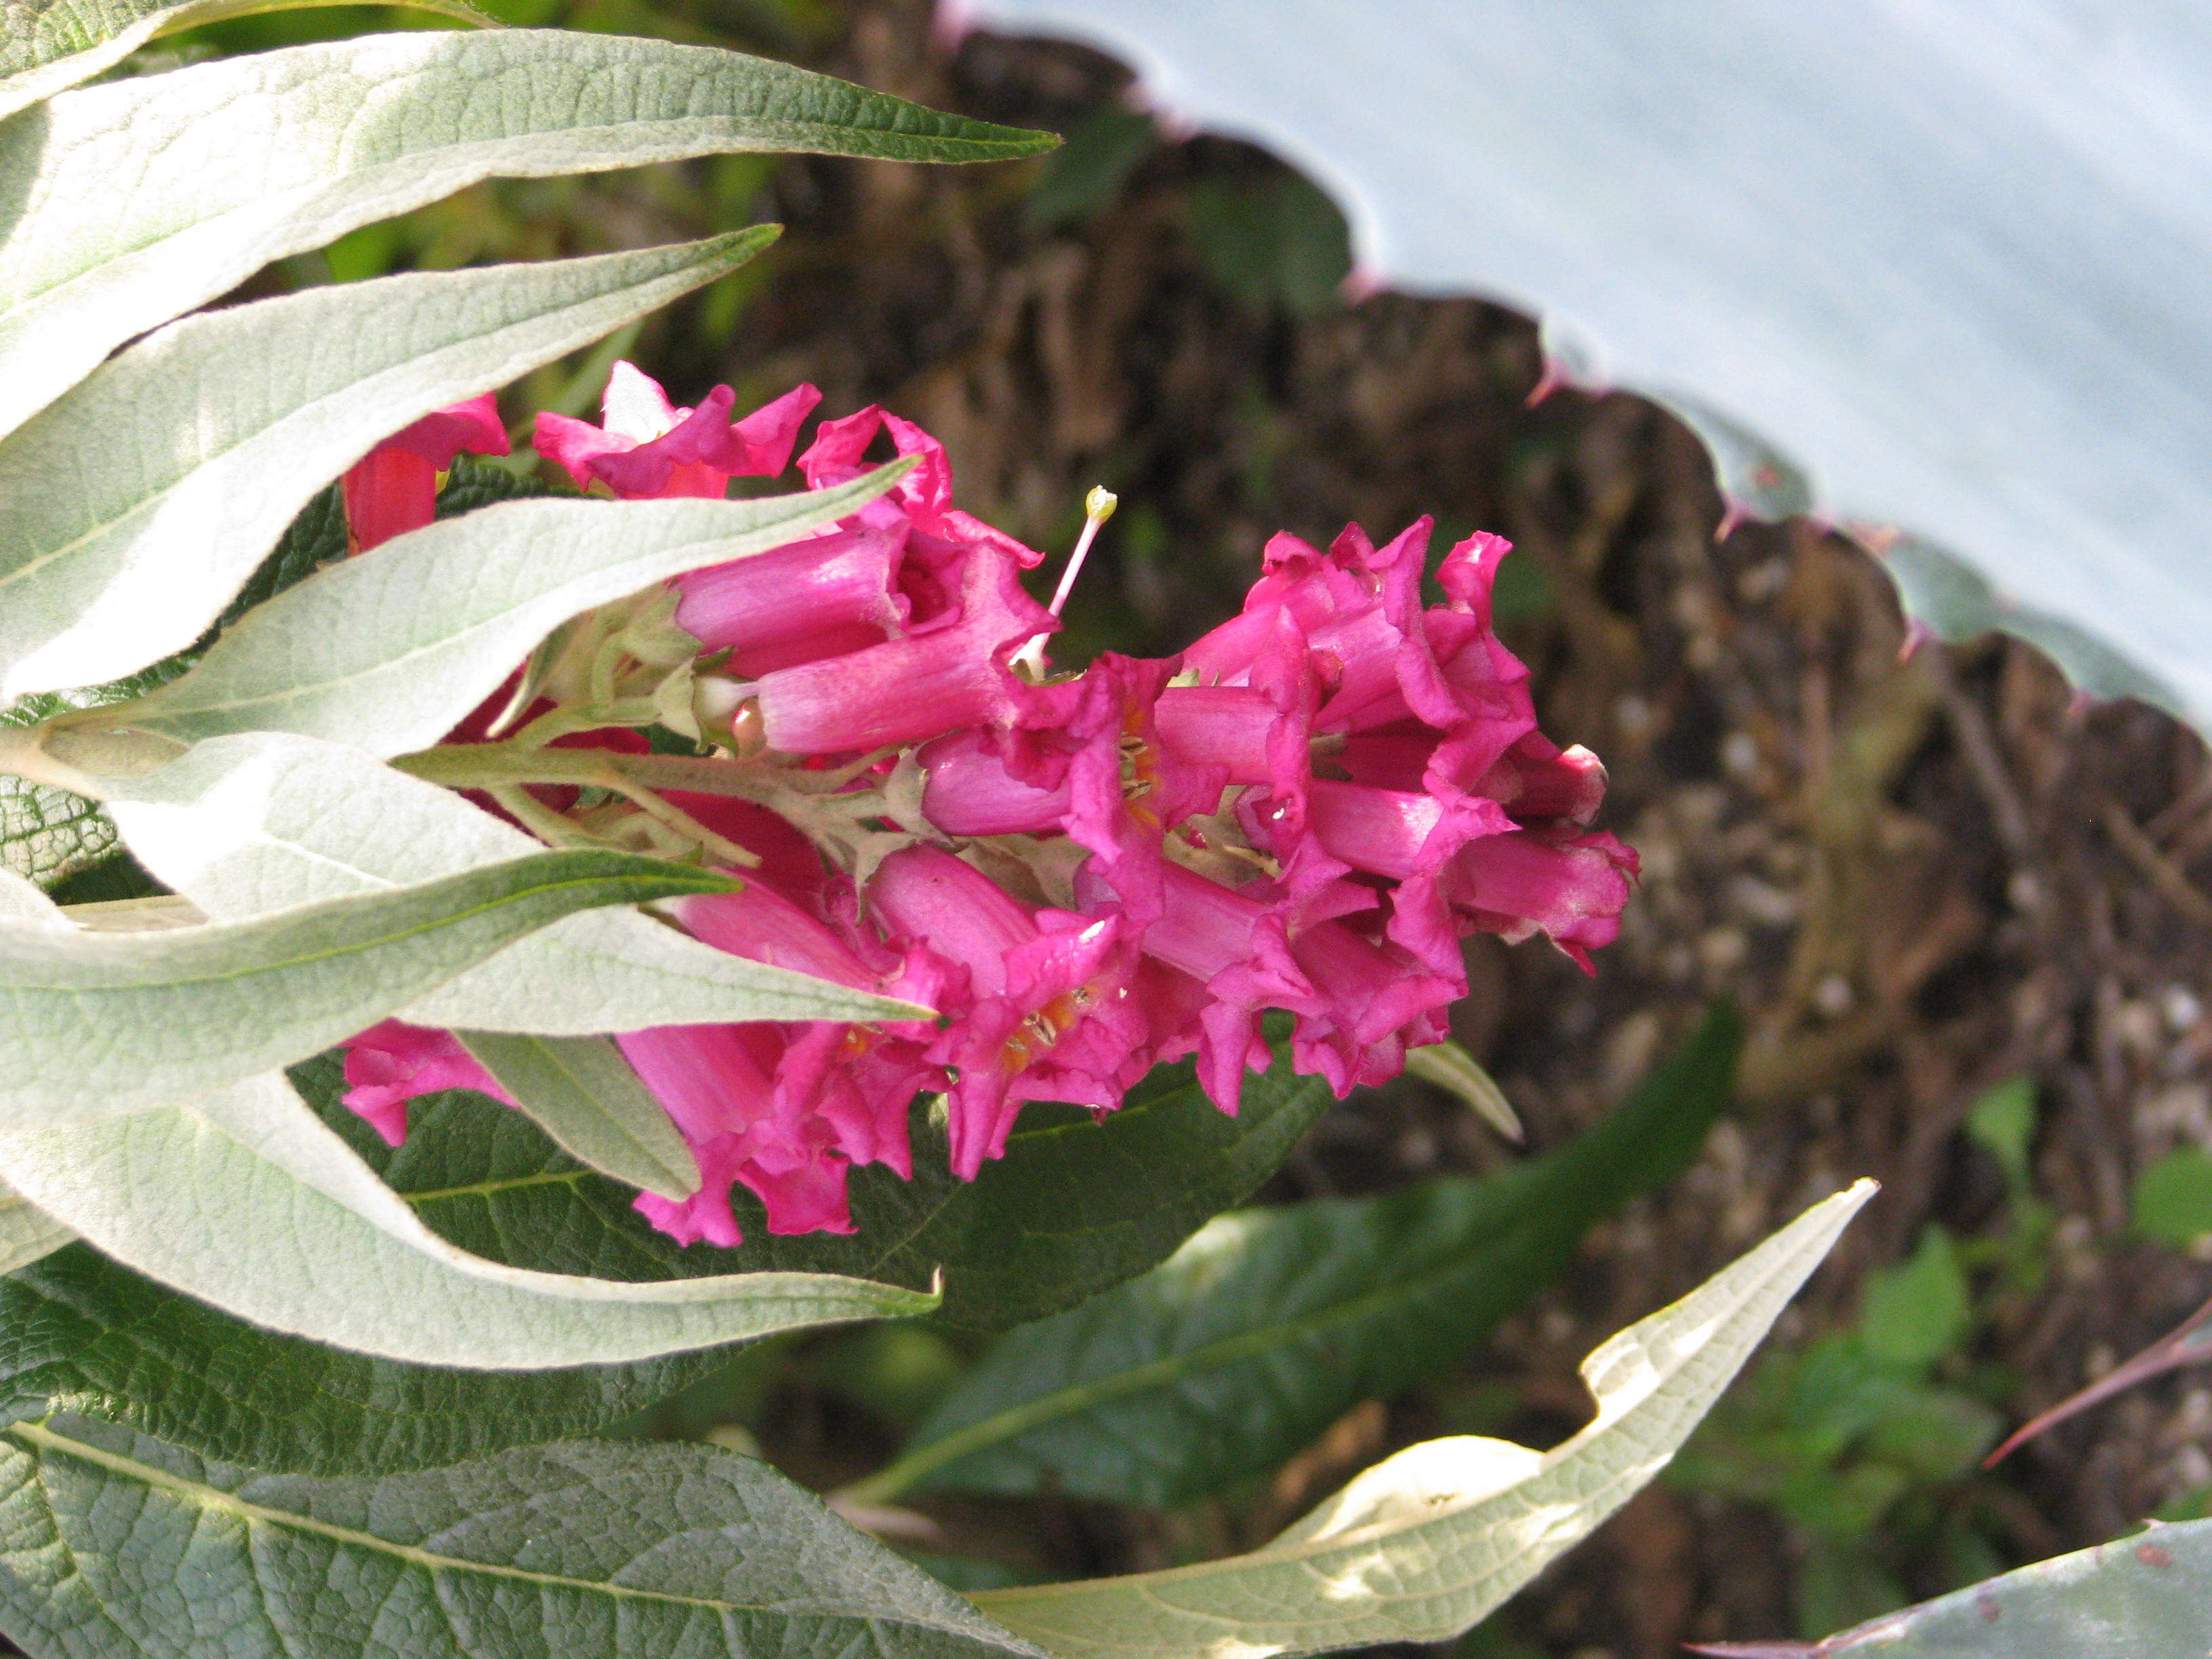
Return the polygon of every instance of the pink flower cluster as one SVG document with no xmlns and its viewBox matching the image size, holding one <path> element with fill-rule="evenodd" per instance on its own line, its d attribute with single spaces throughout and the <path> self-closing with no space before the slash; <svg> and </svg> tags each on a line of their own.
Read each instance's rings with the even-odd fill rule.
<svg viewBox="0 0 2212 1659">
<path fill-rule="evenodd" d="M 946 1095 L 952 1170 L 965 1179 L 1000 1153 L 1024 1103 L 1051 1098 L 1109 1112 L 1154 1064 L 1194 1053 L 1211 1097 L 1233 1114 L 1246 1067 L 1268 1065 L 1262 1012 L 1289 1012 L 1294 1066 L 1343 1093 L 1396 1075 L 1408 1049 L 1443 1039 L 1445 1008 L 1468 988 L 1459 941 L 1480 930 L 1516 940 L 1543 932 L 1580 962 L 1613 937 L 1637 871 L 1633 852 L 1589 825 L 1605 785 L 1595 758 L 1540 733 L 1524 667 L 1497 640 L 1488 597 L 1505 542 L 1480 533 L 1449 550 L 1435 574 L 1443 602 L 1426 603 L 1427 519 L 1378 548 L 1354 526 L 1325 550 L 1278 535 L 1240 614 L 1165 660 L 1104 654 L 1079 674 L 1030 676 L 1014 653 L 1059 624 L 1020 582 L 1041 556 L 953 507 L 945 453 L 921 430 L 874 407 L 822 425 L 798 465 L 810 487 L 854 477 L 879 433 L 921 464 L 893 490 L 838 526 L 763 555 L 679 578 L 676 615 L 768 750 L 731 765 L 851 772 L 850 792 L 918 787 L 921 822 L 879 860 L 825 855 L 807 824 L 721 795 L 671 794 L 671 803 L 760 858 L 738 893 L 684 901 L 682 923 L 716 948 L 936 1008 L 936 1021 L 663 1028 L 617 1039 L 697 1153 L 706 1184 L 683 1204 L 646 1194 L 638 1207 L 678 1240 L 735 1243 L 732 1182 L 761 1197 L 773 1232 L 848 1231 L 847 1169 L 875 1161 L 909 1176 L 908 1105 L 921 1091 Z M 622 497 L 720 493 L 729 476 L 780 472 L 817 396 L 805 386 L 734 423 L 726 387 L 686 411 L 626 364 L 609 386 L 606 428 L 541 416 L 538 447 L 580 483 Z M 387 1022 L 350 1045 L 348 1100 L 397 1144 L 409 1097 L 460 1085 L 497 1091 L 449 1036 Z M 608 747 L 642 746 L 624 730 L 580 738 Z"/>
</svg>

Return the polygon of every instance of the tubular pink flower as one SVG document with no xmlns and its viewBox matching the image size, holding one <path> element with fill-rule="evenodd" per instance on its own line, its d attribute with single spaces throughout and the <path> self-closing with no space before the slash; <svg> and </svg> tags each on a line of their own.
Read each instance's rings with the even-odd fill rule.
<svg viewBox="0 0 2212 1659">
<path fill-rule="evenodd" d="M 799 470 L 810 488 L 818 489 L 847 481 L 870 469 L 863 458 L 879 431 L 890 434 L 897 455 L 921 457 L 921 465 L 860 515 L 864 521 L 898 520 L 908 530 L 915 557 L 929 569 L 940 570 L 960 562 L 971 550 L 995 550 L 1026 569 L 1042 562 L 1042 555 L 953 506 L 951 466 L 941 443 L 916 426 L 873 404 L 842 419 L 821 422 L 813 443 L 799 459 Z"/>
<path fill-rule="evenodd" d="M 690 496 L 720 498 L 732 476 L 774 476 L 787 467 L 800 425 L 821 399 L 818 389 L 805 383 L 738 421 L 730 418 L 736 398 L 730 386 L 715 386 L 696 410 L 672 407 L 659 384 L 626 361 L 615 363 L 603 398 L 603 428 L 548 410 L 537 416 L 534 442 L 539 453 L 556 462 L 582 489 L 598 482 L 620 500 Z"/>
<path fill-rule="evenodd" d="M 378 444 L 343 474 L 340 483 L 351 550 L 357 553 L 434 521 L 435 514 L 436 476 L 452 466 L 455 456 L 463 450 L 481 454 L 507 454 L 511 447 L 493 394 L 487 394 L 431 413 Z"/>
<path fill-rule="evenodd" d="M 1171 862 L 1164 868 L 1164 908 L 1141 939 L 1144 952 L 1200 985 L 1209 1000 L 1198 1013 L 1199 1078 L 1218 1106 L 1233 1115 L 1241 1097 L 1241 1079 L 1248 1066 L 1267 1066 L 1267 1049 L 1260 1035 L 1260 1014 L 1271 1006 L 1314 1017 L 1326 1013 L 1327 1003 L 1291 952 L 1283 916 L 1271 905 Z"/>
<path fill-rule="evenodd" d="M 1541 930 L 1588 971 L 1593 971 L 1589 952 L 1617 938 L 1621 912 L 1632 891 L 1639 867 L 1636 854 L 1608 833 L 1533 829 L 1479 840 L 1462 849 L 1439 873 L 1443 896 L 1465 923 L 1515 941 Z"/>
<path fill-rule="evenodd" d="M 1042 1098 L 1068 1100 L 1109 1111 L 1151 1063 L 1139 1047 L 1146 1030 L 1142 1012 L 1132 1005 L 1127 985 L 1137 962 L 1121 918 L 1031 908 L 1012 897 L 974 867 L 938 848 L 921 845 L 886 858 L 868 885 L 868 906 L 896 944 L 916 943 L 965 971 L 968 995 L 943 1006 L 950 1021 L 930 1054 L 957 1073 L 949 1101 L 952 1169 L 971 1180 L 986 1160 L 1000 1157 L 1022 1101 Z"/>
<path fill-rule="evenodd" d="M 473 1089 L 511 1106 L 515 1104 L 451 1033 L 387 1019 L 350 1039 L 345 1046 L 344 1075 L 349 1086 L 343 1103 L 370 1123 L 390 1146 L 399 1146 L 406 1135 L 408 1100 L 418 1096 L 453 1089 Z"/>
<path fill-rule="evenodd" d="M 668 1109 L 708 1179 L 691 1198 L 678 1202 L 645 1193 L 635 1201 L 639 1211 L 680 1243 L 706 1242 L 729 1248 L 742 1240 L 727 1199 L 732 1178 L 753 1190 L 767 1208 L 770 1233 L 851 1232 L 845 1197 L 847 1160 L 835 1150 L 833 1127 L 825 1119 L 779 1109 L 773 1077 L 787 1042 L 773 1025 L 733 1025 L 660 1028 L 617 1036 L 617 1042 L 642 1081 Z"/>
<path fill-rule="evenodd" d="M 1354 1086 L 1385 1082 L 1402 1070 L 1406 1049 L 1443 1040 L 1448 1034 L 1442 1012 L 1466 988 L 1461 977 L 1422 973 L 1417 962 L 1401 950 L 1369 940 L 1342 922 L 1325 920 L 1300 931 L 1291 943 L 1292 956 L 1324 1001 L 1321 1013 L 1299 1016 L 1293 1031 L 1293 1060 L 1298 1072 L 1323 1076 L 1340 1099 Z"/>
<path fill-rule="evenodd" d="M 900 634 L 913 611 L 913 600 L 896 586 L 904 537 L 878 525 L 848 521 L 832 532 L 678 577 L 670 584 L 680 596 L 674 624 L 700 640 L 704 649 L 731 651 L 724 672 L 750 679 L 789 666 L 863 650 Z"/>
<path fill-rule="evenodd" d="M 1163 902 L 1160 869 L 1165 832 L 1190 817 L 1214 811 L 1227 781 L 1225 768 L 1188 760 L 1168 746 L 1153 719 L 1176 660 L 1143 660 L 1108 653 L 1075 679 L 1037 690 L 1023 725 L 1006 730 L 959 732 L 927 746 L 919 757 L 927 775 L 922 811 L 933 824 L 951 835 L 1062 834 L 1092 853 L 1091 871 L 1109 885 L 1130 922 L 1141 926 L 1158 915 Z"/>
<path fill-rule="evenodd" d="M 963 726 L 1015 726 L 1038 704 L 1039 689 L 1023 683 L 1006 665 L 1014 650 L 1033 635 L 1058 627 L 1057 620 L 1022 591 L 1012 560 L 980 546 L 966 558 L 956 609 L 909 635 L 849 653 L 775 670 L 752 684 L 769 747 L 793 754 L 842 754 L 921 741 Z"/>
<path fill-rule="evenodd" d="M 646 1194 L 638 1206 L 666 1231 L 718 1242 L 736 1232 L 726 1201 L 729 1178 L 742 1182 L 768 1206 L 772 1233 L 850 1230 L 843 1200 L 844 1170 L 849 1164 L 884 1163 L 905 1178 L 911 1175 L 907 1109 L 918 1091 L 941 1084 L 942 1073 L 927 1052 L 937 1033 L 929 1021 L 873 1027 L 830 1022 L 672 1028 L 627 1035 L 617 1039 L 636 1069 L 670 1111 L 704 1170 L 727 1168 L 730 1176 L 678 1206 Z M 863 958 L 836 930 L 756 876 L 740 891 L 684 900 L 672 912 L 693 936 L 732 954 L 854 987 L 933 1004 L 944 988 L 928 964 L 896 964 L 888 975 Z"/>
<path fill-rule="evenodd" d="M 1478 797 L 1446 798 L 1319 779 L 1311 785 L 1309 820 L 1312 840 L 1333 858 L 1352 868 L 1400 881 L 1432 873 L 1462 847 L 1480 837 L 1505 833 L 1516 826 L 1498 802 Z"/>
</svg>

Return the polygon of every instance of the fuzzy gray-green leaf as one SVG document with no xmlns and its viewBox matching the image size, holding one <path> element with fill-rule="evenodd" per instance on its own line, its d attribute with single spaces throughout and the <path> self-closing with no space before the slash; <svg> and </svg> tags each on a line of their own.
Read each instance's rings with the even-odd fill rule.
<svg viewBox="0 0 2212 1659">
<path fill-rule="evenodd" d="M 189 317 L 125 349 L 0 442 L 0 697 L 115 679 L 191 644 L 218 616 L 313 494 L 380 440 L 431 410 L 493 388 L 735 268 L 774 239 L 771 227 L 672 246 L 533 264 L 391 276 Z"/>
<path fill-rule="evenodd" d="M 705 872 L 620 853 L 546 852 L 404 888 L 323 901 L 252 921 L 133 933 L 90 933 L 0 920 L 0 1127 L 12 1128 L 137 1110 L 191 1096 L 313 1054 L 366 1026 L 537 928 L 581 909 L 726 889 L 726 879 Z"/>
<path fill-rule="evenodd" d="M 603 1174 L 677 1201 L 691 1196 L 701 1187 L 699 1167 L 666 1110 L 638 1079 L 614 1043 L 604 1037 L 551 1038 L 507 1033 L 462 1031 L 456 1034 L 471 1055 L 561 1149 Z"/>
<path fill-rule="evenodd" d="M 228 629 L 192 669 L 130 710 L 132 726 L 191 741 L 237 731 L 283 731 L 318 737 L 391 757 L 433 744 L 500 684 L 535 644 L 562 620 L 685 571 L 766 551 L 860 508 L 912 469 L 902 460 L 826 489 L 747 501 L 671 500 L 617 502 L 551 499 L 507 502 L 412 532 L 289 588 Z"/>
<path fill-rule="evenodd" d="M 0 118 L 100 74 L 152 39 L 192 25 L 226 17 L 337 3 L 339 0 L 0 0 Z M 459 21 L 484 24 L 495 21 L 462 0 L 396 0 L 396 3 L 442 14 Z"/>
<path fill-rule="evenodd" d="M 0 131 L 0 434 L 9 431 L 131 337 L 228 291 L 266 264 L 497 175 L 536 177 L 659 162 L 713 152 L 803 150 L 923 161 L 983 161 L 1035 153 L 1052 138 L 943 113 L 790 66 L 714 48 L 592 33 L 505 30 L 492 32 L 388 33 L 263 52 L 67 94 Z"/>
<path fill-rule="evenodd" d="M 1271 1542 L 1243 1556 L 1139 1575 L 977 1594 L 979 1606 L 1063 1659 L 1261 1659 L 1395 1642 L 1437 1642 L 1469 1628 L 1658 1474 L 1874 1189 L 1864 1182 L 1814 1207 L 1692 1293 L 1600 1346 L 1581 1368 L 1599 1407 L 1592 1423 L 1547 1454 L 1470 1436 L 1421 1443 L 1379 1463 Z"/>
<path fill-rule="evenodd" d="M 299 1097 L 281 1074 L 270 1073 L 202 1096 L 190 1104 L 96 1122 L 0 1134 L 0 1177 L 102 1251 L 149 1277 L 265 1328 L 364 1353 L 437 1366 L 506 1370 L 623 1362 L 725 1344 L 798 1327 L 926 1312 L 936 1300 L 928 1293 L 828 1273 L 756 1273 L 643 1284 L 532 1272 L 475 1256 L 436 1237 Z"/>
</svg>

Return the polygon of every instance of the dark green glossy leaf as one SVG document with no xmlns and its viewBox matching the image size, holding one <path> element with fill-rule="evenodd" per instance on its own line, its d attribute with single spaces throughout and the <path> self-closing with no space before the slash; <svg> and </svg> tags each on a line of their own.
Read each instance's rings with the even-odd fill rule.
<svg viewBox="0 0 2212 1659">
<path fill-rule="evenodd" d="M 1224 1119 L 1172 1067 L 1103 1126 L 1024 1127 L 974 1188 L 945 1175 L 942 1139 L 919 1113 L 916 1181 L 910 1185 L 878 1169 L 855 1170 L 854 1237 L 770 1238 L 757 1205 L 738 1194 L 749 1243 L 738 1251 L 677 1248 L 629 1208 L 630 1192 L 569 1160 L 520 1115 L 460 1091 L 416 1103 L 409 1143 L 396 1155 L 343 1105 L 340 1063 L 327 1055 L 292 1069 L 301 1092 L 449 1239 L 510 1265 L 634 1280 L 771 1268 L 868 1273 L 921 1288 L 947 1262 L 947 1306 L 963 1323 L 994 1327 L 1064 1305 L 1159 1261 L 1214 1211 L 1246 1197 L 1328 1103 L 1325 1088 L 1278 1074 L 1249 1081 L 1239 1120 Z M 268 1468 L 342 1474 L 421 1468 L 605 1426 L 684 1388 L 729 1358 L 730 1347 L 629 1364 L 520 1373 L 452 1370 L 370 1358 L 261 1330 L 149 1282 L 79 1245 L 0 1280 L 0 1413 L 15 1417 L 63 1407 L 127 1423 L 207 1455 Z M 1127 1182 L 1151 1160 L 1174 1160 L 1182 1184 L 1133 1204 Z M 994 1237 L 1003 1240 L 1008 1263 L 989 1261 Z"/>
<path fill-rule="evenodd" d="M 746 1243 L 733 1250 L 676 1246 L 631 1210 L 629 1190 L 584 1170 L 514 1113 L 462 1092 L 417 1103 L 408 1141 L 392 1152 L 347 1121 L 330 1075 L 301 1068 L 304 1091 L 436 1231 L 471 1251 L 520 1267 L 629 1280 L 768 1270 L 836 1273 L 922 1289 L 942 1269 L 945 1302 L 938 1316 L 973 1329 L 1000 1329 L 1066 1308 L 1164 1260 L 1209 1217 L 1250 1195 L 1329 1103 L 1327 1087 L 1278 1065 L 1269 1074 L 1248 1078 L 1239 1116 L 1226 1118 L 1194 1086 L 1188 1066 L 1163 1067 L 1102 1124 L 1075 1108 L 1031 1107 L 1010 1139 L 1007 1153 L 969 1186 L 946 1174 L 942 1128 L 917 1109 L 914 1181 L 875 1166 L 852 1171 L 854 1235 L 770 1236 L 763 1213 L 741 1187 L 735 1196 Z"/>
<path fill-rule="evenodd" d="M 1632 1195 L 1671 1177 L 1691 1160 L 1729 1092 L 1741 1036 L 1734 1017 L 1717 1012 L 1690 1044 L 1603 1121 L 1571 1145 L 1493 1178 L 1438 1180 L 1379 1198 L 1323 1200 L 1220 1217 L 1161 1268 L 1089 1304 L 1006 1336 L 922 1424 L 909 1450 L 860 1491 L 878 1499 L 918 1485 L 1012 1493 L 1048 1490 L 1164 1507 L 1192 1502 L 1281 1462 L 1360 1400 L 1392 1392 L 1426 1369 L 1454 1358 L 1568 1263 L 1586 1227 Z"/>
<path fill-rule="evenodd" d="M 204 1460 L 113 1425 L 65 1415 L 0 1435 L 0 1626 L 35 1655 L 128 1659 L 744 1659 L 867 1654 L 880 1659 L 988 1659 L 1037 1653 L 919 1570 L 907 1565 L 758 1460 L 697 1446 L 577 1442 L 510 1452 L 487 1462 L 368 1481 L 269 1475 Z"/>
<path fill-rule="evenodd" d="M 514 1445 L 590 1431 L 641 1410 L 699 1379 L 728 1359 L 729 1348 L 628 1364 L 507 1374 L 441 1369 L 373 1358 L 264 1330 L 150 1282 L 79 1243 L 0 1279 L 0 1415 L 11 1419 L 64 1408 L 115 1420 L 209 1454 L 269 1469 L 343 1473 L 416 1468 L 478 1457 Z"/>
</svg>

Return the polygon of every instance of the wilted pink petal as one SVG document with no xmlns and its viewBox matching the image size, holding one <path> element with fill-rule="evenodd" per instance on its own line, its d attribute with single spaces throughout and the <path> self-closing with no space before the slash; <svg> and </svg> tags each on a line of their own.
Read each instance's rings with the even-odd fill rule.
<svg viewBox="0 0 2212 1659">
<path fill-rule="evenodd" d="M 603 399 L 603 427 L 549 411 L 537 416 L 534 443 L 539 453 L 556 462 L 581 489 L 599 482 L 617 498 L 722 497 L 732 476 L 774 476 L 787 466 L 799 428 L 820 399 L 818 390 L 805 383 L 741 420 L 732 421 L 735 394 L 727 385 L 714 387 L 696 410 L 672 407 L 659 384 L 625 361 L 614 364 Z"/>
</svg>

